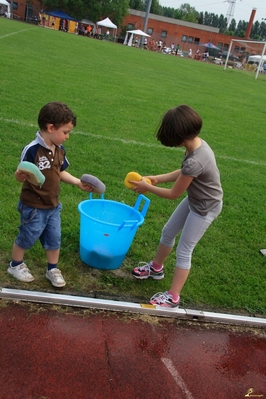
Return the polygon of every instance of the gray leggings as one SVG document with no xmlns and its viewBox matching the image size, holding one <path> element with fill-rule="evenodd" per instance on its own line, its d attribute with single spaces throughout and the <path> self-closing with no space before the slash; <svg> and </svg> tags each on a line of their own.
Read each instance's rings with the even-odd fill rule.
<svg viewBox="0 0 266 399">
<path fill-rule="evenodd" d="M 188 197 L 186 197 L 181 202 L 171 216 L 163 228 L 160 243 L 167 247 L 174 247 L 176 237 L 180 231 L 182 231 L 176 251 L 176 266 L 182 269 L 191 269 L 191 260 L 193 251 L 196 245 L 202 237 L 207 229 L 220 213 L 222 209 L 222 202 L 204 216 L 197 214 L 190 209 L 188 201 Z"/>
</svg>

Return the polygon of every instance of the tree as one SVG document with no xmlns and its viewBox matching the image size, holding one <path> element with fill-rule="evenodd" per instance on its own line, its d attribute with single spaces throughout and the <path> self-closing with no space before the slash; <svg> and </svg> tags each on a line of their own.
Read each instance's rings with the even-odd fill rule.
<svg viewBox="0 0 266 399">
<path fill-rule="evenodd" d="M 152 0 L 151 9 L 150 7 L 150 12 L 157 15 L 163 15 L 163 7 L 160 5 L 159 0 Z M 146 1 L 146 5 L 148 2 L 148 0 Z M 147 7 L 147 5 L 145 6 Z"/>
<path fill-rule="evenodd" d="M 182 14 L 183 18 L 182 19 L 186 21 L 191 22 L 197 23 L 198 21 L 197 22 L 198 13 L 195 8 L 190 6 L 188 3 L 185 3 L 181 5 L 179 9 L 183 15 Z"/>
<path fill-rule="evenodd" d="M 129 3 L 129 8 L 136 10 L 143 11 L 145 10 L 145 2 L 142 0 L 130 0 Z"/>
<path fill-rule="evenodd" d="M 166 7 L 163 6 L 162 9 L 162 15 L 166 17 L 172 18 L 176 18 L 174 16 L 175 10 L 174 8 Z"/>
<path fill-rule="evenodd" d="M 108 16 L 116 25 L 119 25 L 127 14 L 129 6 L 129 0 L 102 0 L 98 1 L 90 0 L 42 0 L 43 5 L 50 9 L 61 9 L 77 19 L 81 20 L 82 18 L 86 18 L 90 20 L 95 22 Z"/>
</svg>

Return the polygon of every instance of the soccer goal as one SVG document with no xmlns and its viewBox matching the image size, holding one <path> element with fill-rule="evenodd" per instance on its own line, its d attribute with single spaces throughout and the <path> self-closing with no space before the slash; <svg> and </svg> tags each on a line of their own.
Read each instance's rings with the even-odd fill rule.
<svg viewBox="0 0 266 399">
<path fill-rule="evenodd" d="M 233 46 L 234 46 L 234 51 L 240 44 L 244 50 L 251 55 L 254 54 L 259 55 L 259 63 L 256 69 L 255 79 L 257 79 L 260 70 L 262 70 L 262 67 L 265 61 L 264 55 L 265 53 L 266 46 L 266 42 L 264 41 L 256 41 L 237 39 L 232 39 L 230 43 L 230 44 L 227 56 L 224 67 L 224 69 L 226 69 L 230 54 Z"/>
</svg>

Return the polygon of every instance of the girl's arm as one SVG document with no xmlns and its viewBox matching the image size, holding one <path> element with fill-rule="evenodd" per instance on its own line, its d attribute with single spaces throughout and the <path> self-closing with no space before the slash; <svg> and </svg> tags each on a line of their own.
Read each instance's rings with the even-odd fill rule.
<svg viewBox="0 0 266 399">
<path fill-rule="evenodd" d="M 171 189 L 165 188 L 157 187 L 146 182 L 144 178 L 139 182 L 134 181 L 130 181 L 136 185 L 131 189 L 134 191 L 140 193 L 150 192 L 160 197 L 173 200 L 180 197 L 186 190 L 193 180 L 193 176 L 188 176 L 182 175 L 179 170 L 178 176 L 174 184 Z M 164 175 L 159 176 L 166 176 L 170 177 L 171 173 Z M 165 180 L 166 183 L 170 180 Z M 153 182 L 151 178 L 152 184 Z"/>
<path fill-rule="evenodd" d="M 181 170 L 180 169 L 164 174 L 162 174 L 154 176 L 144 176 L 150 179 L 153 185 L 156 185 L 161 183 L 174 182 L 176 181 L 181 172 Z"/>
</svg>

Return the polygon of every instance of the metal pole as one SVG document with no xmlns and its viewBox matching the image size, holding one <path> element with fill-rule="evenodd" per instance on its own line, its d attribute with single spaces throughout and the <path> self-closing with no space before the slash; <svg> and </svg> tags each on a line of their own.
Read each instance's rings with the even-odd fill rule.
<svg viewBox="0 0 266 399">
<path fill-rule="evenodd" d="M 259 72 L 264 62 L 263 57 L 265 52 L 266 44 L 265 42 L 261 56 L 261 59 L 257 68 L 255 79 L 257 79 Z"/>
<path fill-rule="evenodd" d="M 228 52 L 225 63 L 224 70 L 226 69 L 227 65 L 231 50 L 232 46 L 233 40 L 231 40 Z"/>
<path fill-rule="evenodd" d="M 143 30 L 146 34 L 148 32 L 146 32 L 149 16 L 150 10 L 152 2 L 152 0 L 148 0 L 147 4 L 145 17 Z M 143 46 L 143 42 L 144 38 L 142 35 L 141 40 L 141 47 Z"/>
<path fill-rule="evenodd" d="M 10 19 L 13 19 L 13 0 L 11 0 L 10 3 Z"/>
</svg>

